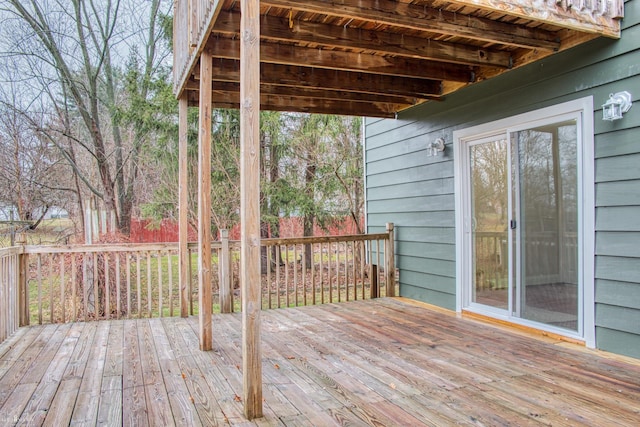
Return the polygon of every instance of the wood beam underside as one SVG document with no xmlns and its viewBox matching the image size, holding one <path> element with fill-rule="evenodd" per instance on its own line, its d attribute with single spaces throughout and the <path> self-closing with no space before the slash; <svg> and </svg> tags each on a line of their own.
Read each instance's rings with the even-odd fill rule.
<svg viewBox="0 0 640 427">
<path fill-rule="evenodd" d="M 266 110 L 327 113 L 392 117 L 399 111 L 428 100 L 439 100 L 449 93 L 474 82 L 494 77 L 510 69 L 521 66 L 593 38 L 595 33 L 580 32 L 540 20 L 536 21 L 489 10 L 483 1 L 474 0 L 478 8 L 457 6 L 453 3 L 418 2 L 385 0 L 313 0 L 302 2 L 291 0 L 263 0 L 259 2 L 260 24 L 260 108 Z M 213 57 L 213 108 L 239 108 L 241 21 L 240 2 L 225 0 L 221 5 L 209 33 L 199 48 Z M 187 91 L 190 105 L 196 105 L 199 99 L 199 65 L 196 61 L 186 83 L 180 88 Z M 561 10 L 558 16 L 569 13 Z"/>
</svg>

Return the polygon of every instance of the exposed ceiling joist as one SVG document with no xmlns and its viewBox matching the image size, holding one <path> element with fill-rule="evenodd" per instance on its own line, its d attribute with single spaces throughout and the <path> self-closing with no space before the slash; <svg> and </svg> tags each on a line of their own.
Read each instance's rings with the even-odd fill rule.
<svg viewBox="0 0 640 427">
<path fill-rule="evenodd" d="M 262 0 L 261 5 L 302 11 L 374 22 L 381 25 L 387 25 L 421 31 L 431 31 L 435 33 L 467 38 L 517 47 L 559 50 L 560 44 L 553 33 L 535 28 L 519 27 L 498 21 L 439 9 L 402 2 L 389 0 L 345 0 L 338 2 L 331 2 L 319 0 L 300 1 L 294 0 Z"/>
<path fill-rule="evenodd" d="M 388 32 L 383 32 L 298 20 L 294 20 L 292 25 L 286 18 L 263 16 L 261 23 L 261 39 L 269 41 L 298 42 L 309 43 L 320 47 L 356 50 L 384 55 L 392 55 L 409 58 L 448 62 L 469 65 L 509 68 L 512 63 L 510 53 L 493 49 L 477 47 Z M 240 12 L 221 12 L 214 28 L 214 33 L 239 38 Z"/>
<path fill-rule="evenodd" d="M 261 82 L 283 86 L 311 88 L 319 88 L 376 94 L 388 94 L 408 97 L 429 99 L 441 95 L 442 91 L 441 82 L 432 80 L 374 74 L 322 69 L 299 66 L 278 66 L 273 64 L 263 63 L 261 67 Z M 214 59 L 213 64 L 213 77 L 215 81 L 240 82 L 239 62 L 235 60 L 223 59 Z M 197 73 L 194 79 L 199 80 Z"/>
<path fill-rule="evenodd" d="M 444 96 L 476 82 L 491 78 L 585 42 L 603 33 L 615 38 L 619 31 L 619 19 L 623 15 L 622 0 L 611 0 L 606 4 L 584 2 L 579 9 L 568 0 L 309 0 L 260 0 L 260 71 L 261 105 L 263 109 L 365 115 L 383 117 L 428 100 L 444 100 Z M 178 14 L 174 42 L 183 48 L 176 47 L 176 88 L 178 92 L 186 90 L 192 99 L 199 90 L 199 55 L 205 51 L 213 56 L 213 101 L 216 106 L 236 106 L 240 77 L 240 3 L 236 0 L 214 0 L 204 3 L 192 0 L 176 0 Z M 199 34 L 196 44 L 186 34 Z M 203 27 L 194 32 L 194 25 Z M 201 10 L 205 3 L 209 9 Z"/>
<path fill-rule="evenodd" d="M 260 59 L 262 63 L 286 65 L 295 65 L 302 64 L 320 69 L 328 69 L 378 74 L 382 75 L 412 77 L 421 79 L 442 80 L 447 80 L 466 83 L 475 81 L 475 73 L 468 66 L 441 62 L 433 62 L 422 60 L 375 55 L 363 53 L 328 50 L 271 43 L 260 43 Z M 232 59 L 236 60 L 240 58 L 240 39 L 211 38 L 206 49 L 216 58 Z"/>
</svg>

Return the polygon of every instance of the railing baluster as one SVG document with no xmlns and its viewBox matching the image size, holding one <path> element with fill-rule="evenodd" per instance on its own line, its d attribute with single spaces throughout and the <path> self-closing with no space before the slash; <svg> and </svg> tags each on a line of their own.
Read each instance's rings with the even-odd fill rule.
<svg viewBox="0 0 640 427">
<path fill-rule="evenodd" d="M 335 246 L 336 248 L 336 261 L 335 265 L 336 271 L 336 284 L 338 296 L 338 302 L 342 302 L 342 286 L 341 282 L 340 265 L 340 242 L 336 242 Z"/>
<path fill-rule="evenodd" d="M 269 309 L 272 309 L 272 304 L 271 275 L 272 259 L 271 261 L 272 254 L 271 254 L 273 246 L 266 246 L 266 288 L 268 300 L 267 305 Z"/>
<path fill-rule="evenodd" d="M 380 240 L 378 239 L 374 242 L 376 242 L 376 256 L 377 260 L 376 265 L 376 282 L 378 285 L 377 290 L 378 288 L 378 293 L 375 297 L 380 297 L 379 288 L 380 290 L 381 286 L 379 278 L 381 261 L 380 254 Z"/>
<path fill-rule="evenodd" d="M 287 309 L 290 305 L 289 279 L 289 248 L 287 244 L 285 247 L 285 286 L 286 304 Z"/>
<path fill-rule="evenodd" d="M 327 281 L 329 289 L 329 303 L 333 303 L 333 289 L 332 260 L 332 244 L 328 242 L 327 247 L 327 253 L 328 257 L 327 264 L 327 270 L 328 279 Z"/>
<path fill-rule="evenodd" d="M 320 297 L 321 305 L 325 303 L 324 280 L 324 247 L 323 243 L 319 243 L 320 251 L 320 257 L 319 270 L 320 292 Z"/>
<path fill-rule="evenodd" d="M 147 273 L 146 277 L 147 289 L 147 317 L 152 318 L 152 298 L 151 275 L 151 252 L 147 251 L 146 261 Z"/>
<path fill-rule="evenodd" d="M 306 306 L 307 304 L 307 296 L 308 292 L 307 279 L 307 257 L 305 252 L 306 250 L 306 246 L 302 245 L 301 275 L 302 279 L 303 299 L 303 305 Z M 312 250 L 312 245 L 309 245 L 309 250 Z M 313 252 L 309 255 L 313 258 Z"/>
<path fill-rule="evenodd" d="M 140 254 L 138 251 L 136 254 L 136 265 L 137 297 L 137 314 L 138 318 L 142 318 L 142 306 L 141 293 L 142 295 L 141 288 L 141 259 Z"/>
<path fill-rule="evenodd" d="M 121 315 L 121 288 L 120 265 L 120 253 L 116 251 L 115 256 L 115 270 L 116 279 L 115 277 L 116 295 L 116 319 L 120 319 Z"/>
<path fill-rule="evenodd" d="M 345 279 L 346 299 L 347 303 L 350 299 L 350 286 L 351 288 L 349 277 L 349 266 L 348 262 L 349 258 L 349 242 L 344 242 L 344 273 Z"/>
<path fill-rule="evenodd" d="M 93 255 L 93 272 L 92 277 L 94 296 L 94 313 L 95 317 L 94 320 L 98 320 L 100 318 L 99 311 L 99 277 L 98 264 L 97 257 L 98 259 L 98 254 L 94 252 Z"/>
<path fill-rule="evenodd" d="M 49 279 L 48 277 L 49 289 L 50 319 L 50 323 L 54 323 L 54 294 L 53 271 L 53 259 L 54 255 L 50 253 L 48 257 L 48 261 Z"/>
<path fill-rule="evenodd" d="M 297 307 L 299 305 L 298 294 L 298 277 L 297 272 L 298 268 L 298 259 L 297 244 L 294 244 L 294 250 L 293 248 L 294 254 L 293 269 L 294 291 L 295 294 L 294 297 L 295 306 Z"/>
<path fill-rule="evenodd" d="M 72 321 L 75 322 L 77 321 L 77 275 L 76 254 L 72 252 L 71 257 L 71 276 L 72 298 Z"/>
<path fill-rule="evenodd" d="M 37 258 L 37 288 L 38 322 L 41 326 L 42 322 L 42 277 L 42 255 L 38 253 Z"/>
<path fill-rule="evenodd" d="M 169 307 L 169 316 L 172 317 L 174 316 L 173 307 L 174 303 L 173 298 L 173 278 L 172 261 L 173 257 L 170 251 L 167 251 L 166 255 L 168 271 L 168 275 Z"/>
<path fill-rule="evenodd" d="M 125 255 L 126 280 L 127 306 L 126 318 L 131 318 L 131 254 L 128 252 L 126 252 Z"/>
<path fill-rule="evenodd" d="M 158 316 L 163 318 L 163 290 L 162 267 L 162 254 L 161 250 L 156 252 L 157 260 L 157 268 L 158 276 L 157 280 L 158 286 Z"/>
<path fill-rule="evenodd" d="M 311 256 L 311 267 L 310 265 L 311 273 L 311 278 L 312 300 L 312 304 L 316 306 L 316 295 L 317 289 L 316 291 L 315 263 L 315 251 L 316 247 L 315 244 L 310 244 Z"/>
<path fill-rule="evenodd" d="M 61 312 L 61 322 L 64 323 L 66 322 L 65 309 L 65 265 L 64 267 L 65 258 L 64 254 L 59 254 L 60 262 L 60 290 Z"/>
<path fill-rule="evenodd" d="M 108 320 L 110 319 L 111 312 L 110 297 L 111 292 L 110 291 L 110 276 L 109 272 L 110 268 L 109 263 L 109 255 L 106 251 L 103 255 L 104 259 L 104 275 L 105 281 L 104 285 L 105 291 L 104 318 Z"/>
<path fill-rule="evenodd" d="M 280 288 L 280 269 L 282 260 L 282 256 L 279 256 L 277 261 L 276 262 L 276 286 L 277 308 L 281 308 Z M 277 245 L 278 249 L 278 254 L 281 255 L 281 245 Z"/>
</svg>

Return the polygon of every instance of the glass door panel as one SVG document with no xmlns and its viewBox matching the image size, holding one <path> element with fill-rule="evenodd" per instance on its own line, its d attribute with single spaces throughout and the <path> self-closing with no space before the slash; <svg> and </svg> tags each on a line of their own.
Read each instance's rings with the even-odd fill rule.
<svg viewBox="0 0 640 427">
<path fill-rule="evenodd" d="M 516 233 L 519 251 L 516 264 L 518 306 L 515 311 L 522 318 L 574 331 L 578 331 L 578 305 L 579 301 L 578 276 L 577 226 L 578 222 L 577 201 L 577 120 L 572 120 L 511 133 L 512 148 L 518 169 L 514 175 L 517 182 L 514 186 L 517 199 L 515 210 L 518 224 Z"/>
<path fill-rule="evenodd" d="M 472 277 L 471 302 L 506 310 L 509 308 L 508 223 L 508 188 L 507 143 L 505 135 L 479 141 L 469 146 L 471 211 L 471 227 Z"/>
</svg>

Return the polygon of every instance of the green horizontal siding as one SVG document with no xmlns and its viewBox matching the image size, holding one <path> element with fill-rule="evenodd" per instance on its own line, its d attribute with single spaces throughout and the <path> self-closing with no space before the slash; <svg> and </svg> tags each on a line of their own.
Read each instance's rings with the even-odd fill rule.
<svg viewBox="0 0 640 427">
<path fill-rule="evenodd" d="M 601 303 L 596 306 L 596 325 L 611 330 L 615 330 L 632 334 L 636 334 L 640 335 L 640 310 L 626 307 L 614 306 Z"/>
<path fill-rule="evenodd" d="M 412 299 L 427 301 L 431 304 L 443 307 L 451 310 L 455 310 L 455 294 L 439 292 L 429 288 L 424 288 L 424 282 L 421 282 L 421 286 L 414 286 L 403 282 L 401 275 L 400 292 L 402 296 Z"/>
<path fill-rule="evenodd" d="M 596 254 L 599 255 L 630 258 L 640 258 L 640 232 L 614 232 L 598 231 L 596 235 Z M 640 259 L 638 263 L 640 264 Z"/>
<path fill-rule="evenodd" d="M 596 286 L 596 302 L 613 306 L 632 308 L 640 311 L 640 298 L 637 297 L 640 290 L 640 284 L 631 282 L 623 282 L 601 279 L 597 279 Z"/>
<path fill-rule="evenodd" d="M 367 201 L 398 199 L 409 197 L 452 194 L 454 189 L 454 177 L 429 180 L 409 182 L 405 183 L 372 188 L 368 188 L 367 193 Z"/>
<path fill-rule="evenodd" d="M 366 139 L 367 221 L 370 230 L 381 229 L 386 221 L 396 224 L 396 246 L 401 295 L 449 308 L 455 308 L 455 226 L 452 135 L 453 131 L 588 96 L 594 99 L 596 222 L 596 256 L 595 260 L 597 347 L 640 358 L 640 175 L 640 2 L 626 1 L 621 40 L 601 38 L 451 94 L 441 103 L 430 102 L 404 111 L 395 119 L 365 120 Z M 631 91 L 635 105 L 620 122 L 601 121 L 601 106 L 612 92 Z M 426 144 L 443 136 L 448 145 L 444 156 L 430 157 L 426 155 Z M 637 322 L 638 327 L 623 326 L 625 322 Z"/>
<path fill-rule="evenodd" d="M 398 258 L 397 267 L 404 271 L 409 271 L 417 273 L 431 274 L 433 275 L 442 276 L 455 279 L 455 261 L 447 261 L 440 259 L 431 259 L 420 256 L 402 255 L 404 256 Z"/>
<path fill-rule="evenodd" d="M 601 327 L 596 327 L 596 340 L 600 349 L 613 352 L 640 359 L 640 335 Z"/>
<path fill-rule="evenodd" d="M 596 188 L 596 206 L 601 207 L 631 206 L 640 205 L 640 180 L 628 180 L 624 181 L 599 183 Z"/>
<path fill-rule="evenodd" d="M 601 231 L 607 231 L 636 232 L 640 231 L 640 208 L 636 205 L 625 205 L 625 198 L 623 194 L 615 207 L 601 207 L 596 210 L 596 230 Z M 599 189 L 597 185 L 596 191 Z"/>
</svg>

